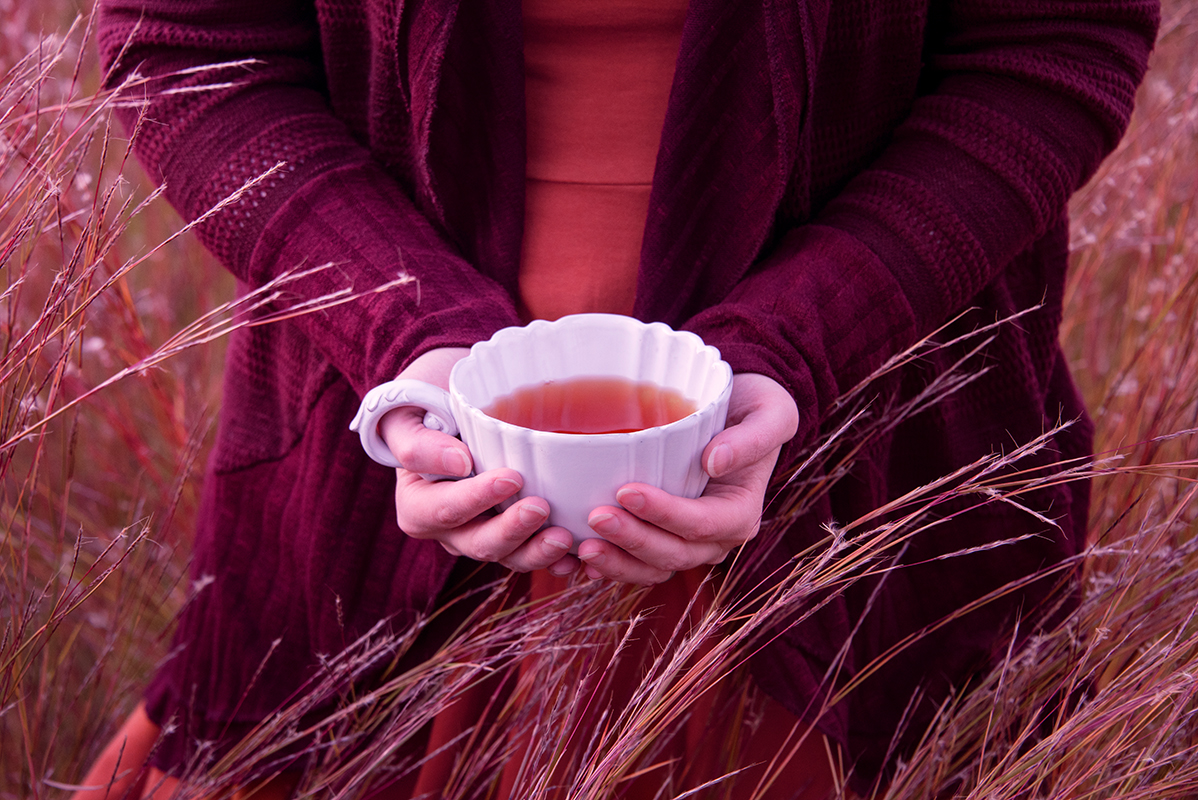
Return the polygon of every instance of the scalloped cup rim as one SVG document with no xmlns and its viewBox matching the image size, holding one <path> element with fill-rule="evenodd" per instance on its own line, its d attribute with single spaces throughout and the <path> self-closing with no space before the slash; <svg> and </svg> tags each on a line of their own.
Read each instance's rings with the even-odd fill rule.
<svg viewBox="0 0 1198 800">
<path fill-rule="evenodd" d="M 611 441 L 617 437 L 643 438 L 657 431 L 668 431 L 694 422 L 700 417 L 714 413 L 718 405 L 731 391 L 731 379 L 719 395 L 709 403 L 684 417 L 663 425 L 649 427 L 634 431 L 597 433 L 574 433 L 544 430 L 517 425 L 489 415 L 483 410 L 459 397 L 458 403 L 484 416 L 501 430 L 510 429 L 514 431 L 526 432 L 534 438 L 547 437 L 578 442 L 593 438 L 601 438 L 605 441 Z"/>
<path fill-rule="evenodd" d="M 489 339 L 475 343 L 467 356 L 456 363 L 451 372 L 450 387 L 457 387 L 452 374 L 469 368 L 468 362 L 474 361 L 502 345 L 505 339 L 525 338 L 545 328 L 592 323 L 602 326 L 654 332 L 671 338 L 684 340 L 695 346 L 694 356 L 710 355 L 712 368 L 722 371 L 723 381 L 720 390 L 699 406 L 700 399 L 690 397 L 698 406 L 691 414 L 669 423 L 635 431 L 607 433 L 572 433 L 544 430 L 517 425 L 491 416 L 480 406 L 468 400 L 458 388 L 450 389 L 456 401 L 464 407 L 489 419 L 502 430 L 526 431 L 538 438 L 542 436 L 580 441 L 595 437 L 603 437 L 603 441 L 612 441 L 612 437 L 626 437 L 632 439 L 644 436 L 653 431 L 669 430 L 680 427 L 713 410 L 726 400 L 731 391 L 733 374 L 730 366 L 724 361 L 718 348 L 707 344 L 694 332 L 675 330 L 665 323 L 658 321 L 646 323 L 631 316 L 593 312 L 565 316 L 555 320 L 534 320 L 524 326 L 504 328 L 494 333 Z M 608 377 L 608 374 L 578 372 L 567 377 Z M 508 387 L 508 391 L 514 391 L 530 384 Z"/>
</svg>

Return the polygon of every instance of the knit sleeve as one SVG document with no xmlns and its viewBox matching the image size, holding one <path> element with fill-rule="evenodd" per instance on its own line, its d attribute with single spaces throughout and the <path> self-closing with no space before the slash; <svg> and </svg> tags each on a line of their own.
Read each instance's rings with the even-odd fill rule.
<svg viewBox="0 0 1198 800">
<path fill-rule="evenodd" d="M 790 231 L 725 300 L 692 318 L 686 326 L 720 349 L 737 370 L 766 373 L 792 390 L 803 416 L 799 440 L 811 437 L 823 409 L 891 356 L 917 341 L 959 312 L 1018 255 L 1062 223 L 1069 195 L 1087 180 L 1124 131 L 1159 21 L 1157 3 L 1116 0 L 956 0 L 929 23 L 920 95 L 881 153 L 806 224 Z"/>
<path fill-rule="evenodd" d="M 287 285 L 287 303 L 297 304 L 349 289 L 360 299 L 292 319 L 360 393 L 393 376 L 412 358 L 433 347 L 469 345 L 518 320 L 510 295 L 464 260 L 414 204 L 408 191 L 378 163 L 333 111 L 326 96 L 316 11 L 301 0 L 102 0 L 98 37 L 113 86 L 132 74 L 144 77 L 145 118 L 136 140 L 137 153 L 152 177 L 165 183 L 167 198 L 186 219 L 195 219 L 254 177 L 281 163 L 282 167 L 236 203 L 196 227 L 199 237 L 246 286 L 257 287 L 290 270 L 327 264 L 334 266 Z M 411 282 L 380 292 L 370 292 L 405 275 Z"/>
</svg>

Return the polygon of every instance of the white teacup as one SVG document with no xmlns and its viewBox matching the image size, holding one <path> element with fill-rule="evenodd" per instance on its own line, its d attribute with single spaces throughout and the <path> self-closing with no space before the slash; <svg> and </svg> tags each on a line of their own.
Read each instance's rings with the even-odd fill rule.
<svg viewBox="0 0 1198 800">
<path fill-rule="evenodd" d="M 425 425 L 461 437 L 472 455 L 476 473 L 504 466 L 519 471 L 525 483 L 518 497 L 543 496 L 551 506 L 547 524 L 567 528 L 577 542 L 599 536 L 586 523 L 596 506 L 617 505 L 615 491 L 629 482 L 643 482 L 681 497 L 696 498 L 709 480 L 700 463 L 704 447 L 725 426 L 733 373 L 718 351 L 692 333 L 675 331 L 661 323 L 646 324 L 630 317 L 606 314 L 580 314 L 497 331 L 488 341 L 478 343 L 451 370 L 448 392 L 422 381 L 398 380 L 375 388 L 366 397 L 350 428 L 359 432 L 366 452 L 382 465 L 400 467 L 377 432 L 378 419 L 392 408 L 409 405 L 425 408 Z M 630 432 L 605 433 L 567 433 L 523 427 L 496 418 L 483 411 L 520 388 L 577 378 L 614 378 L 676 390 L 696 409 L 679 420 Z"/>
</svg>

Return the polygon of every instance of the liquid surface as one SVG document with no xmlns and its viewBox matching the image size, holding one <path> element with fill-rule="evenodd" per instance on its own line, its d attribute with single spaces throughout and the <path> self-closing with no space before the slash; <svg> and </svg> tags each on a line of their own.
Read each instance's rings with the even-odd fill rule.
<svg viewBox="0 0 1198 800">
<path fill-rule="evenodd" d="M 579 377 L 522 387 L 510 394 L 499 398 L 483 410 L 487 415 L 522 427 L 553 432 L 580 434 L 625 433 L 663 425 L 679 420 L 695 411 L 696 405 L 676 390 L 662 387 L 650 382 L 635 382 L 627 379 L 606 377 Z"/>
</svg>

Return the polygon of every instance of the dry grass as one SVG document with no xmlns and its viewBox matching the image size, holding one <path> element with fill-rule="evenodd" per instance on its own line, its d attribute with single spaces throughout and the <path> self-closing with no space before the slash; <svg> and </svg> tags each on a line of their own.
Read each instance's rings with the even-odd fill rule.
<svg viewBox="0 0 1198 800">
<path fill-rule="evenodd" d="M 0 0 L 0 264 L 0 520 L 0 798 L 60 796 L 100 748 L 166 650 L 170 622 L 186 596 L 187 533 L 195 513 L 197 472 L 210 441 L 221 362 L 219 336 L 239 323 L 238 309 L 272 299 L 271 289 L 230 306 L 231 282 L 185 233 L 176 217 L 137 180 L 122 132 L 113 128 L 83 28 L 40 38 L 37 26 L 67 31 L 69 8 L 47 24 L 14 0 Z M 1198 586 L 1193 582 L 1198 454 L 1198 183 L 1198 12 L 1168 3 L 1161 41 L 1129 136 L 1074 203 L 1074 261 L 1062 336 L 1098 428 L 1099 451 L 1085 602 L 1064 625 L 1016 652 L 976 691 L 947 705 L 922 747 L 905 763 L 885 798 L 1198 797 L 1195 713 L 1198 708 Z M 583 727 L 581 712 L 614 681 L 622 644 L 638 624 L 627 590 L 585 585 L 536 605 L 480 614 L 431 659 L 348 696 L 352 677 L 396 661 L 416 636 L 369 635 L 335 658 L 304 695 L 218 762 L 194 764 L 192 788 L 219 793 L 289 763 L 287 745 L 302 740 L 311 757 L 300 788 L 315 796 L 354 796 L 419 765 L 395 758 L 404 745 L 456 695 L 507 670 L 514 690 L 493 712 L 498 724 L 475 735 L 444 796 L 469 798 L 498 775 L 521 741 L 517 796 L 595 797 L 614 792 L 635 773 L 661 775 L 662 798 L 675 795 L 663 743 L 711 686 L 735 672 L 758 632 L 802 598 L 844 584 L 866 557 L 899 546 L 908 529 L 872 527 L 869 519 L 850 524 L 865 534 L 849 548 L 838 538 L 820 556 L 802 562 L 774 592 L 751 602 L 717 601 L 694 630 L 679 631 L 623 712 Z M 999 489 L 994 470 L 1019 452 L 974 467 L 952 492 Z M 933 485 L 909 500 L 911 508 L 950 500 L 947 488 Z M 339 697 L 340 710 L 313 723 L 305 713 Z"/>
</svg>

